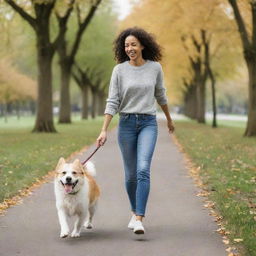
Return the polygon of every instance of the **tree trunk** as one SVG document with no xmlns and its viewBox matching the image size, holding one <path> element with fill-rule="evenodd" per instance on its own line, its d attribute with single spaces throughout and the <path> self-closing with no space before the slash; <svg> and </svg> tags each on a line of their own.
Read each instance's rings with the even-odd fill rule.
<svg viewBox="0 0 256 256">
<path fill-rule="evenodd" d="M 99 104 L 99 113 L 97 113 L 101 116 L 104 115 L 105 107 L 106 98 L 104 93 L 100 93 L 99 96 L 99 102 L 98 100 Z"/>
<path fill-rule="evenodd" d="M 16 103 L 16 111 L 17 119 L 20 120 L 20 103 L 18 100 Z"/>
<path fill-rule="evenodd" d="M 188 117 L 192 119 L 196 119 L 197 113 L 197 109 L 196 86 L 194 85 L 190 85 L 188 91 L 186 93 L 184 101 L 184 114 Z"/>
<path fill-rule="evenodd" d="M 213 74 L 210 68 L 209 72 L 209 76 L 211 81 L 212 95 L 212 102 L 213 114 L 212 127 L 216 128 L 217 126 L 217 121 L 216 117 L 217 115 L 216 100 L 216 96 L 215 83 L 215 79 Z"/>
<path fill-rule="evenodd" d="M 89 112 L 88 109 L 88 104 L 89 106 L 88 101 L 89 103 L 88 96 L 88 86 L 83 86 L 81 91 L 82 93 L 82 119 L 88 119 Z"/>
<path fill-rule="evenodd" d="M 48 44 L 47 40 L 45 40 L 45 36 L 47 32 L 45 30 L 43 26 L 38 30 L 37 39 L 37 50 L 38 72 L 38 91 L 37 110 L 37 114 L 35 126 L 32 132 L 56 132 L 53 121 L 53 116 L 52 93 L 52 65 L 53 51 L 52 46 Z"/>
<path fill-rule="evenodd" d="M 194 84 L 192 87 L 189 106 L 190 110 L 190 118 L 195 120 L 197 115 L 197 100 L 196 91 L 196 87 Z"/>
<path fill-rule="evenodd" d="M 196 113 L 197 118 L 196 118 L 199 123 L 205 123 L 205 94 L 206 96 L 205 89 L 205 79 L 203 79 L 201 73 L 201 69 L 196 69 L 195 72 L 195 78 L 196 90 L 197 108 L 197 115 Z"/>
<path fill-rule="evenodd" d="M 69 90 L 70 84 L 71 70 L 71 66 L 68 60 L 63 59 L 60 61 L 61 73 L 61 87 L 60 104 L 59 123 L 71 123 L 71 111 L 70 92 L 70 88 Z"/>
<path fill-rule="evenodd" d="M 244 136 L 256 136 L 256 54 L 253 55 L 255 55 L 254 58 L 251 58 L 246 60 L 248 69 L 249 77 L 249 96 L 248 113 L 248 117 L 247 126 L 245 131 Z"/>
<path fill-rule="evenodd" d="M 3 117 L 4 115 L 4 104 L 0 104 L 0 116 Z"/>
<path fill-rule="evenodd" d="M 246 24 L 240 12 L 239 7 L 236 0 L 229 0 L 229 2 L 232 7 L 234 13 L 235 19 L 237 24 L 243 47 L 244 58 L 246 62 L 248 70 L 249 78 L 249 94 L 248 113 L 248 117 L 247 126 L 243 136 L 256 136 L 256 1 L 250 1 L 252 19 L 251 28 L 252 33 L 250 41 L 250 36 L 247 31 Z"/>
<path fill-rule="evenodd" d="M 96 92 L 92 90 L 92 104 L 91 115 L 93 119 L 96 118 L 97 108 L 97 96 Z"/>
<path fill-rule="evenodd" d="M 98 92 L 97 93 L 97 116 L 100 116 L 101 114 L 101 106 L 102 108 L 101 104 L 103 99 L 101 94 Z"/>
<path fill-rule="evenodd" d="M 71 112 L 70 91 L 70 84 L 71 70 L 73 63 L 73 59 L 69 59 L 71 58 L 67 55 L 67 42 L 65 38 L 66 33 L 67 29 L 67 22 L 72 10 L 72 4 L 71 7 L 63 17 L 57 16 L 59 23 L 59 29 L 60 33 L 59 42 L 57 50 L 59 56 L 60 72 L 60 100 L 59 123 L 71 123 Z"/>
<path fill-rule="evenodd" d="M 189 90 L 185 93 L 184 98 L 184 115 L 190 118 L 190 108 L 189 106 L 191 101 L 190 100 L 190 90 Z"/>
<path fill-rule="evenodd" d="M 205 65 L 206 71 L 209 76 L 211 82 L 212 96 L 212 108 L 213 114 L 212 127 L 215 128 L 217 127 L 217 123 L 216 116 L 217 112 L 216 108 L 216 104 L 215 87 L 215 79 L 214 75 L 212 71 L 211 65 L 210 50 L 210 38 L 208 35 L 208 40 L 206 35 L 207 31 L 205 30 L 201 30 L 201 35 L 204 46 L 205 58 Z"/>
<path fill-rule="evenodd" d="M 4 108 L 4 118 L 6 124 L 8 121 L 8 114 L 7 107 L 7 103 L 5 103 L 3 104 Z"/>
<path fill-rule="evenodd" d="M 30 102 L 29 100 L 29 109 L 31 113 L 31 115 L 35 115 L 36 111 L 36 105 L 35 101 L 31 100 Z"/>
</svg>

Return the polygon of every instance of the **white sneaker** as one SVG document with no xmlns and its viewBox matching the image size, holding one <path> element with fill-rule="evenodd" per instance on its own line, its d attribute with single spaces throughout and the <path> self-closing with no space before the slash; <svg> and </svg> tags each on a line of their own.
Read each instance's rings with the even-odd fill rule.
<svg viewBox="0 0 256 256">
<path fill-rule="evenodd" d="M 140 220 L 136 220 L 134 226 L 133 232 L 136 234 L 144 234 L 145 232 L 145 230 L 143 226 L 141 221 Z"/>
<path fill-rule="evenodd" d="M 131 218 L 129 223 L 128 224 L 128 228 L 130 229 L 134 229 L 134 227 L 136 220 L 136 215 L 133 214 Z"/>
</svg>

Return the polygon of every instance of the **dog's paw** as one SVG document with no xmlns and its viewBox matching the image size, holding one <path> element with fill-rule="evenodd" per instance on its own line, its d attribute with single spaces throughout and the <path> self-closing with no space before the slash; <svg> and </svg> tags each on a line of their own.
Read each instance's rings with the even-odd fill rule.
<svg viewBox="0 0 256 256">
<path fill-rule="evenodd" d="M 93 227 L 92 223 L 88 222 L 87 221 L 84 225 L 85 228 L 88 229 L 92 229 Z"/>
<path fill-rule="evenodd" d="M 71 235 L 71 237 L 75 238 L 76 237 L 80 237 L 80 232 L 78 232 L 74 230 Z"/>
<path fill-rule="evenodd" d="M 60 235 L 61 238 L 66 238 L 69 234 L 69 232 L 65 231 L 63 232 L 61 232 Z"/>
</svg>

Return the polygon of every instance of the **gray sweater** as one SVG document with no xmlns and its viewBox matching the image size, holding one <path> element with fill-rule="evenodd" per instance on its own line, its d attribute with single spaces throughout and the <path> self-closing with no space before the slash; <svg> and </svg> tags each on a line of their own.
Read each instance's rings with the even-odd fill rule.
<svg viewBox="0 0 256 256">
<path fill-rule="evenodd" d="M 105 110 L 104 114 L 109 114 L 113 116 L 118 112 L 121 113 L 136 113 L 156 115 L 156 109 L 155 98 L 159 105 L 167 104 L 166 91 L 163 80 L 163 73 L 162 68 L 160 63 L 148 60 L 147 59 L 146 63 L 140 66 L 134 66 L 128 63 L 129 61 L 124 62 L 115 66 L 112 73 L 109 89 L 109 93 Z"/>
</svg>

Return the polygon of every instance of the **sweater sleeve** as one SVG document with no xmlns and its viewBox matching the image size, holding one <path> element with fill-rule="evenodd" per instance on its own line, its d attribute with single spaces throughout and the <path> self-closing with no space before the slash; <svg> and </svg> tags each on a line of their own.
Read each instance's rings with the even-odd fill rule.
<svg viewBox="0 0 256 256">
<path fill-rule="evenodd" d="M 155 97 L 159 105 L 164 105 L 168 103 L 166 95 L 166 89 L 164 85 L 163 72 L 160 62 L 159 64 L 159 71 L 157 75 L 155 91 Z"/>
<path fill-rule="evenodd" d="M 106 101 L 106 107 L 104 113 L 105 114 L 109 114 L 113 116 L 117 113 L 120 103 L 119 92 L 117 68 L 117 66 L 115 66 L 112 72 L 111 80 L 110 81 L 108 97 Z"/>
</svg>

